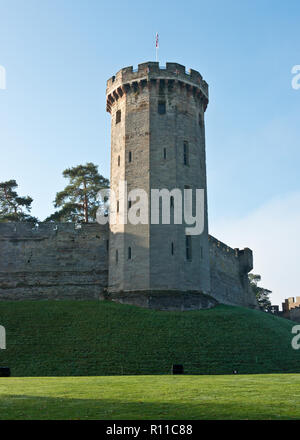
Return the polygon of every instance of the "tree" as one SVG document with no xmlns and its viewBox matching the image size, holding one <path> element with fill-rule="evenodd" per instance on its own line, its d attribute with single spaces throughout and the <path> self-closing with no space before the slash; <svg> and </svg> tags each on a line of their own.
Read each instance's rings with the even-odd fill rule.
<svg viewBox="0 0 300 440">
<path fill-rule="evenodd" d="M 97 195 L 100 189 L 109 188 L 109 180 L 100 175 L 98 171 L 98 166 L 90 162 L 84 165 L 80 165 L 67 169 L 63 171 L 63 177 L 69 180 L 69 184 L 61 191 L 57 193 L 54 203 L 55 208 L 61 208 L 45 220 L 46 221 L 87 222 L 91 219 L 95 219 L 97 210 L 100 203 L 97 199 Z"/>
<path fill-rule="evenodd" d="M 31 205 L 33 200 L 30 196 L 23 197 L 19 196 L 16 191 L 18 185 L 15 180 L 11 180 L 0 183 L 0 222 L 15 221 L 22 221 L 37 222 L 38 220 L 37 218 L 30 215 L 29 214 L 31 210 Z"/>
<path fill-rule="evenodd" d="M 248 275 L 251 287 L 256 296 L 256 297 L 259 307 L 266 311 L 267 307 L 271 306 L 271 302 L 269 298 L 269 295 L 273 292 L 269 290 L 258 286 L 258 284 L 261 280 L 261 276 L 257 274 L 254 274 L 250 273 Z"/>
</svg>

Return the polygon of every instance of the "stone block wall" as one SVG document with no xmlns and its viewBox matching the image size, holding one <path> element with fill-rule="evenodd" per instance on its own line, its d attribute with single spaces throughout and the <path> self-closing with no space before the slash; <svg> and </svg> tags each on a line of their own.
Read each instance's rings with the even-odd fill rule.
<svg viewBox="0 0 300 440">
<path fill-rule="evenodd" d="M 214 298 L 221 303 L 225 304 L 250 307 L 257 307 L 255 296 L 250 287 L 248 279 L 248 273 L 253 269 L 253 262 L 252 251 L 247 248 L 243 250 L 233 249 L 215 238 L 209 235 L 210 259 L 211 285 L 211 293 Z"/>
<path fill-rule="evenodd" d="M 57 225 L 50 223 L 40 223 L 37 228 L 28 223 L 0 223 L 0 300 L 20 300 L 75 299 L 79 300 L 90 299 L 105 299 L 108 282 L 108 225 L 102 226 L 96 223 L 77 225 L 73 223 L 62 223 Z M 252 253 L 249 249 L 241 250 L 231 248 L 209 235 L 211 285 L 210 298 L 192 291 L 179 293 L 174 291 L 150 292 L 150 296 L 141 291 L 135 298 L 127 298 L 130 292 L 120 292 L 120 297 L 114 299 L 120 302 L 127 302 L 149 308 L 160 308 L 166 310 L 185 310 L 211 307 L 218 302 L 226 304 L 255 307 L 256 303 L 253 293 L 249 289 L 247 274 L 252 267 Z"/>
<path fill-rule="evenodd" d="M 76 225 L 72 223 L 61 223 L 56 225 L 51 223 L 41 223 L 37 226 L 27 223 L 0 223 L 0 300 L 71 299 L 97 299 L 106 287 L 108 274 L 107 253 L 108 228 L 97 224 L 88 224 Z"/>
</svg>

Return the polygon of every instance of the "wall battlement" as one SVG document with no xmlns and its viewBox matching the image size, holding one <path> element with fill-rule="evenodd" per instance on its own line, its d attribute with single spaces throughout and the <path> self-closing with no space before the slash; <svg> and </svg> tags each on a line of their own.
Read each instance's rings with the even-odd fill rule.
<svg viewBox="0 0 300 440">
<path fill-rule="evenodd" d="M 138 69 L 134 71 L 133 66 L 123 68 L 119 71 L 107 81 L 107 87 L 106 91 L 107 99 L 107 107 L 109 112 L 109 103 L 116 99 L 123 96 L 131 86 L 137 83 L 147 83 L 158 80 L 164 81 L 177 81 L 180 85 L 185 87 L 189 90 L 200 94 L 208 103 L 208 84 L 202 77 L 200 73 L 192 69 L 186 72 L 185 66 L 176 63 L 168 62 L 165 68 L 160 66 L 158 62 L 146 62 L 138 65 Z"/>
<path fill-rule="evenodd" d="M 215 247 L 217 248 L 226 255 L 236 258 L 239 260 L 241 271 L 245 273 L 249 273 L 253 268 L 253 255 L 252 250 L 248 248 L 240 249 L 236 248 L 234 249 L 212 236 L 210 234 L 209 237 L 210 247 Z"/>
<path fill-rule="evenodd" d="M 0 240 L 15 238 L 26 239 L 24 238 L 40 239 L 65 233 L 78 235 L 97 233 L 101 232 L 107 234 L 107 226 L 102 226 L 96 223 L 82 224 L 71 223 L 69 222 L 64 223 L 40 222 L 35 224 L 28 222 L 6 222 L 4 223 L 0 223 Z"/>
<path fill-rule="evenodd" d="M 300 314 L 300 297 L 298 296 L 297 295 L 296 299 L 293 297 L 286 298 L 282 305 L 283 316 L 287 318 L 290 318 L 292 310 L 297 309 L 298 309 L 297 314 Z"/>
<path fill-rule="evenodd" d="M 223 252 L 233 256 L 237 257 L 237 250 L 230 247 L 224 243 L 214 237 L 210 235 L 209 236 L 210 245 L 218 248 Z"/>
</svg>

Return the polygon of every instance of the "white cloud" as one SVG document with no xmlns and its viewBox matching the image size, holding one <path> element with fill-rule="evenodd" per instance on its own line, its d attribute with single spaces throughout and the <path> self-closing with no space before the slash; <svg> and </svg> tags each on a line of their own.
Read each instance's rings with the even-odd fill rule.
<svg viewBox="0 0 300 440">
<path fill-rule="evenodd" d="M 254 272 L 262 276 L 261 286 L 272 290 L 271 300 L 273 304 L 281 304 L 285 298 L 292 296 L 300 296 L 299 270 L 300 260 L 300 191 L 270 201 L 243 218 L 235 219 L 225 219 L 211 224 L 211 234 L 232 247 L 250 247 L 254 254 Z"/>
</svg>

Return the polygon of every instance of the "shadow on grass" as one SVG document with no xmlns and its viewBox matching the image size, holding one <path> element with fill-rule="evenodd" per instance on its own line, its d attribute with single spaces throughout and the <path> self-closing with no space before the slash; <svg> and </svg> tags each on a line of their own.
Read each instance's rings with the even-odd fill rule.
<svg viewBox="0 0 300 440">
<path fill-rule="evenodd" d="M 39 396 L 2 394 L 0 401 L 0 420 L 123 420 L 184 420 L 199 420 L 203 419 L 212 420 L 233 419 L 256 420 L 285 419 L 300 419 L 300 409 L 296 409 L 295 405 L 284 405 L 279 401 L 268 405 L 257 402 L 246 403 L 229 401 L 225 402 L 216 401 L 182 402 L 177 403 L 171 402 L 159 402 L 127 401 L 104 399 L 85 399 L 59 398 Z"/>
</svg>

